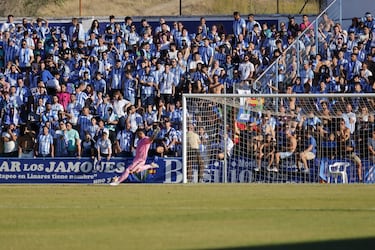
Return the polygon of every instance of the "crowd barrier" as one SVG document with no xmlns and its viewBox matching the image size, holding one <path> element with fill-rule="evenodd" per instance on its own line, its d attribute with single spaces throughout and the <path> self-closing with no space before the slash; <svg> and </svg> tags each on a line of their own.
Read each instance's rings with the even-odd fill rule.
<svg viewBox="0 0 375 250">
<path fill-rule="evenodd" d="M 55 183 L 66 184 L 70 183 L 93 184 L 102 184 L 109 183 L 114 176 L 120 175 L 131 162 L 133 158 L 118 158 L 114 157 L 108 161 L 104 160 L 95 165 L 92 159 L 88 158 L 42 158 L 26 159 L 14 158 L 4 159 L 0 164 L 0 183 L 5 184 L 32 184 Z M 285 169 L 285 173 L 279 173 L 255 172 L 256 162 L 252 159 L 233 157 L 228 160 L 227 166 L 229 166 L 227 180 L 231 183 L 240 183 L 263 182 L 277 183 L 282 182 L 296 183 L 307 182 L 317 183 L 322 180 L 327 180 L 327 171 L 328 165 L 340 160 L 315 159 L 309 177 L 293 174 L 293 166 L 281 166 Z M 183 178 L 182 167 L 182 158 L 165 158 L 149 159 L 148 163 L 154 160 L 159 166 L 159 168 L 147 170 L 137 174 L 131 174 L 126 182 L 133 183 L 182 183 Z M 209 183 L 216 183 L 223 182 L 223 169 L 224 165 L 223 161 L 213 160 L 205 169 L 204 182 Z M 367 161 L 363 161 L 364 183 L 375 183 L 375 167 Z M 356 168 L 352 162 L 347 171 L 349 183 L 357 183 Z M 194 170 L 193 178 L 196 182 L 198 173 Z M 264 175 L 259 179 L 260 174 Z"/>
</svg>

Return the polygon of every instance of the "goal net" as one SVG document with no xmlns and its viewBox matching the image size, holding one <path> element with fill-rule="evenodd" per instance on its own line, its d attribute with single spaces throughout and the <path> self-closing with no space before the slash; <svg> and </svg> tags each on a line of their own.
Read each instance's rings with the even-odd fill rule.
<svg viewBox="0 0 375 250">
<path fill-rule="evenodd" d="M 348 183 L 365 182 L 374 182 L 375 138 L 375 125 L 374 121 L 375 103 L 375 94 L 346 95 L 328 94 L 280 94 L 276 95 L 228 94 L 219 95 L 203 94 L 185 94 L 183 98 L 184 112 L 183 168 L 184 172 L 184 182 L 263 182 L 267 183 L 340 182 Z"/>
</svg>

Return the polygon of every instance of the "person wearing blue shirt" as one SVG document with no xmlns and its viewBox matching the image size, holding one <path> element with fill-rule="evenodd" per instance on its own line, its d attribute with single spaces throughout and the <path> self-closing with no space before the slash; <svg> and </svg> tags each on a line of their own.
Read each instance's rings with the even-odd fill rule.
<svg viewBox="0 0 375 250">
<path fill-rule="evenodd" d="M 234 19 L 233 22 L 233 33 L 235 37 L 235 39 L 237 39 L 239 34 L 246 35 L 246 21 L 242 18 L 241 17 L 239 12 L 237 11 L 236 10 L 233 14 Z"/>
<path fill-rule="evenodd" d="M 296 77 L 294 81 L 293 80 L 293 84 L 292 91 L 295 93 L 304 93 L 304 86 L 301 82 L 301 78 L 300 77 Z"/>
<path fill-rule="evenodd" d="M 102 74 L 101 73 L 97 71 L 93 80 L 92 79 L 92 84 L 94 88 L 95 91 L 104 93 L 105 95 L 107 88 L 106 84 L 107 85 L 106 81 L 102 78 Z"/>
<path fill-rule="evenodd" d="M 133 149 L 134 151 L 133 143 L 135 138 L 135 134 L 131 131 L 131 124 L 128 120 L 128 122 L 126 122 L 126 127 L 122 130 L 118 131 L 117 136 L 116 134 L 115 149 L 116 156 L 121 157 L 132 157 L 133 155 Z"/>
<path fill-rule="evenodd" d="M 362 68 L 362 64 L 357 58 L 358 55 L 356 53 L 352 53 L 351 55 L 351 59 L 348 63 L 346 68 L 347 72 L 347 76 L 346 79 L 349 80 L 353 79 L 355 75 L 359 75 L 360 73 L 360 69 Z"/>
<path fill-rule="evenodd" d="M 364 25 L 370 29 L 372 31 L 374 31 L 375 29 L 375 21 L 371 13 L 370 12 L 366 12 L 365 15 Z"/>
<path fill-rule="evenodd" d="M 146 66 L 145 69 L 144 73 L 140 76 L 140 82 L 139 80 L 141 91 L 141 102 L 142 106 L 146 106 L 149 104 L 154 105 L 155 103 L 155 91 L 157 91 L 156 86 L 157 86 L 154 75 L 151 72 L 150 66 Z"/>
<path fill-rule="evenodd" d="M 210 42 L 208 38 L 204 38 L 204 45 L 199 47 L 199 53 L 201 56 L 203 63 L 209 66 L 211 65 L 214 57 L 214 49 L 210 46 Z"/>
<path fill-rule="evenodd" d="M 41 157 L 54 157 L 54 149 L 53 136 L 49 133 L 49 129 L 46 125 L 45 127 L 44 125 L 42 134 L 39 135 L 37 141 L 37 145 L 36 156 Z"/>
</svg>

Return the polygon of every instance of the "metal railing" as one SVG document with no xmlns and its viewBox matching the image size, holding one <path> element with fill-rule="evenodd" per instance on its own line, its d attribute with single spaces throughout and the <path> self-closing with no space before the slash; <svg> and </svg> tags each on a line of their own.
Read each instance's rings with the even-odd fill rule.
<svg viewBox="0 0 375 250">
<path fill-rule="evenodd" d="M 301 67 L 306 60 L 309 60 L 310 56 L 319 53 L 321 48 L 330 44 L 329 34 L 332 30 L 334 25 L 338 23 L 342 24 L 342 0 L 333 0 L 313 21 L 312 20 L 310 25 L 295 38 L 293 42 L 285 49 L 284 53 L 277 58 L 262 72 L 259 75 L 253 84 L 253 88 L 259 93 L 266 94 L 273 91 L 269 89 L 271 84 L 275 89 L 280 89 L 279 83 L 287 84 L 291 82 L 294 77 L 299 76 Z"/>
</svg>

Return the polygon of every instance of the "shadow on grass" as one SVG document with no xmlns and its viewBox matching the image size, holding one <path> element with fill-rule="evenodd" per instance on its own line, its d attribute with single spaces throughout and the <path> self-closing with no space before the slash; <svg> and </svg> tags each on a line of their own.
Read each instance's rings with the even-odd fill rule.
<svg viewBox="0 0 375 250">
<path fill-rule="evenodd" d="M 246 250 L 244 249 L 253 250 L 301 250 L 299 249 L 308 250 L 350 250 L 354 249 L 355 250 L 371 249 L 371 250 L 375 249 L 375 237 L 369 238 L 351 239 L 333 240 L 314 242 L 306 242 L 285 244 L 273 245 L 254 246 L 250 246 L 236 247 L 237 246 L 221 248 L 201 249 L 204 250 Z"/>
</svg>

